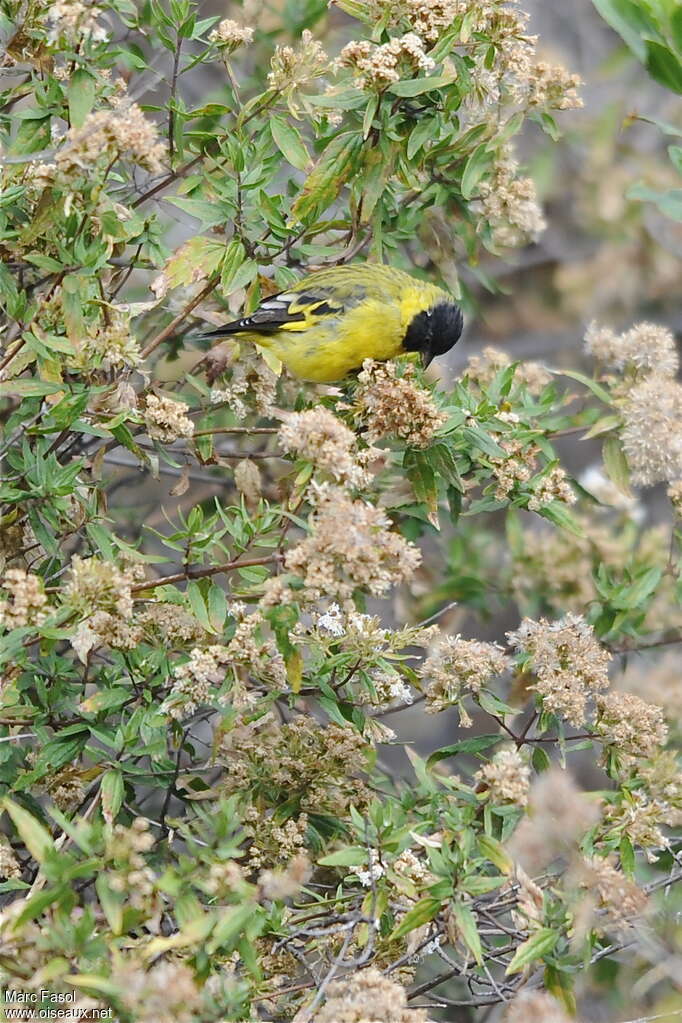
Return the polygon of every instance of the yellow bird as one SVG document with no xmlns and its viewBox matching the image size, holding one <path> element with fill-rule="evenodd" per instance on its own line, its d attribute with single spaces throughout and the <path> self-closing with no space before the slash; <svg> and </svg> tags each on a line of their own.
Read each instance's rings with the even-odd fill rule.
<svg viewBox="0 0 682 1023">
<path fill-rule="evenodd" d="M 313 272 L 287 289 L 266 299 L 252 314 L 200 335 L 202 339 L 221 340 L 233 335 L 253 343 L 272 353 L 295 375 L 304 380 L 327 383 L 341 380 L 361 367 L 365 359 L 384 361 L 409 352 L 419 353 L 426 367 L 434 357 L 449 351 L 461 336 L 463 321 L 461 310 L 448 293 L 399 270 L 376 264 L 356 264 Z"/>
</svg>

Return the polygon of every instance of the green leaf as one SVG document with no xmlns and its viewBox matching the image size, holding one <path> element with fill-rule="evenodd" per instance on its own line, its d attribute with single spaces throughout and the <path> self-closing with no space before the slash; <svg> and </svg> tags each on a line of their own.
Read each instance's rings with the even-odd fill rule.
<svg viewBox="0 0 682 1023">
<path fill-rule="evenodd" d="M 292 205 L 292 215 L 299 220 L 306 220 L 319 214 L 332 203 L 353 171 L 356 157 L 361 149 L 363 141 L 357 132 L 344 132 L 332 139 L 307 178 L 301 192 Z"/>
<path fill-rule="evenodd" d="M 237 938 L 254 916 L 257 907 L 246 900 L 242 905 L 230 907 L 225 910 L 215 926 L 210 940 L 206 945 L 206 952 L 211 955 L 220 949 L 230 945 Z"/>
<path fill-rule="evenodd" d="M 531 757 L 531 761 L 534 769 L 539 773 L 548 770 L 551 766 L 551 760 L 547 752 L 543 749 L 541 745 L 535 745 Z M 573 749 L 576 747 L 570 747 Z"/>
<path fill-rule="evenodd" d="M 273 140 L 275 144 L 287 161 L 298 170 L 304 171 L 309 169 L 311 162 L 310 156 L 299 133 L 290 122 L 279 116 L 271 115 L 269 119 L 269 124 Z"/>
<path fill-rule="evenodd" d="M 475 917 L 470 906 L 459 902 L 452 902 L 450 910 L 460 936 L 474 957 L 477 965 L 481 965 L 483 961 L 483 953 Z"/>
<path fill-rule="evenodd" d="M 68 98 L 69 116 L 72 128 L 80 129 L 94 105 L 96 90 L 95 78 L 85 68 L 77 68 L 71 76 L 68 87 Z"/>
<path fill-rule="evenodd" d="M 15 395 L 23 397 L 43 397 L 50 394 L 54 394 L 64 390 L 64 384 L 50 383 L 45 381 L 26 379 L 19 380 L 12 380 L 0 383 L 0 396 Z"/>
<path fill-rule="evenodd" d="M 400 938 L 433 919 L 439 913 L 441 906 L 441 900 L 431 897 L 427 897 L 420 900 L 402 919 L 392 932 L 388 938 L 389 942 Z"/>
<path fill-rule="evenodd" d="M 428 117 L 424 117 L 418 120 L 409 137 L 406 150 L 408 160 L 412 160 L 416 154 L 432 137 L 434 126 L 434 120 Z"/>
<path fill-rule="evenodd" d="M 208 610 L 200 583 L 193 580 L 188 583 L 186 593 L 192 610 L 199 623 L 210 633 L 215 634 L 217 630 L 213 626 L 210 619 Z"/>
<path fill-rule="evenodd" d="M 606 473 L 611 480 L 621 493 L 629 497 L 633 495 L 630 486 L 630 474 L 628 464 L 619 435 L 611 432 L 606 438 L 602 448 L 602 457 Z"/>
<path fill-rule="evenodd" d="M 668 154 L 672 163 L 680 174 L 682 174 L 682 146 L 676 145 L 672 145 L 668 147 Z"/>
<path fill-rule="evenodd" d="M 505 975 L 511 975 L 520 971 L 526 966 L 551 952 L 556 945 L 559 937 L 558 933 L 552 929 L 544 927 L 540 929 L 518 947 L 514 956 L 505 971 Z"/>
<path fill-rule="evenodd" d="M 223 589 L 211 581 L 208 593 L 208 598 L 207 602 L 209 619 L 216 633 L 221 632 L 224 627 L 228 612 L 227 600 Z"/>
<path fill-rule="evenodd" d="M 442 760 L 462 753 L 467 754 L 476 754 L 497 744 L 502 741 L 502 736 L 498 734 L 487 734 L 463 739 L 453 744 L 441 748 L 433 752 L 427 759 L 427 768 L 430 768 Z"/>
<path fill-rule="evenodd" d="M 12 820 L 21 839 L 33 858 L 41 865 L 55 849 L 54 843 L 47 829 L 34 817 L 20 805 L 6 797 L 2 803 L 2 808 L 6 810 Z"/>
<path fill-rule="evenodd" d="M 122 806 L 125 787 L 121 770 L 109 769 L 103 776 L 101 784 L 101 799 L 102 811 L 105 821 L 109 824 L 113 824 Z"/>
<path fill-rule="evenodd" d="M 633 877 L 635 869 L 635 855 L 632 843 L 628 837 L 624 835 L 621 839 L 619 849 L 621 865 L 624 872 L 628 877 Z"/>
<path fill-rule="evenodd" d="M 666 45 L 646 39 L 646 65 L 649 72 L 656 81 L 678 94 L 682 94 L 682 64 L 679 59 Z"/>
<path fill-rule="evenodd" d="M 650 33 L 652 27 L 657 31 L 635 0 L 593 0 L 594 6 L 606 22 L 617 32 L 640 61 L 644 63 L 646 56 L 646 49 L 644 40 L 642 36 Z"/>
<path fill-rule="evenodd" d="M 393 94 L 400 97 L 413 97 L 427 92 L 446 87 L 453 84 L 456 80 L 452 75 L 444 75 L 442 76 L 433 76 L 429 78 L 406 80 L 396 82 L 390 86 L 388 91 Z"/>
<path fill-rule="evenodd" d="M 473 197 L 476 187 L 491 166 L 493 161 L 493 154 L 488 151 L 488 143 L 484 142 L 477 147 L 468 159 L 463 172 L 461 187 L 462 196 L 467 200 Z"/>
<path fill-rule="evenodd" d="M 566 376 L 575 380 L 581 383 L 585 386 L 597 397 L 606 404 L 612 404 L 612 399 L 610 394 L 601 385 L 591 378 L 578 371 L 562 369 L 562 370 L 553 371 L 558 375 Z"/>
<path fill-rule="evenodd" d="M 510 875 L 515 867 L 512 859 L 506 851 L 501 842 L 489 835 L 481 834 L 478 838 L 478 845 L 483 855 L 500 870 L 501 874 Z"/>
<path fill-rule="evenodd" d="M 364 865 L 367 863 L 368 853 L 366 848 L 358 847 L 347 847 L 321 858 L 318 858 L 316 862 L 320 865 L 327 866 L 349 866 Z"/>
</svg>

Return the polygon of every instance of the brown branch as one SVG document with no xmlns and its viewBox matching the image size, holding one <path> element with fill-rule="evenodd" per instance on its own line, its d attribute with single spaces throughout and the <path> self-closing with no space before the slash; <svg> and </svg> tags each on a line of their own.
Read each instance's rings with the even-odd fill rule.
<svg viewBox="0 0 682 1023">
<path fill-rule="evenodd" d="M 179 178 L 195 167 L 203 159 L 205 154 L 201 153 L 185 164 L 171 172 L 163 179 L 153 187 L 139 197 L 131 204 L 131 208 L 135 209 L 167 187 Z"/>
<path fill-rule="evenodd" d="M 149 356 L 155 349 L 172 335 L 177 328 L 203 299 L 214 290 L 218 283 L 218 277 L 216 276 L 207 282 L 205 286 L 184 308 L 163 330 L 146 345 L 141 354 L 143 358 Z"/>
<path fill-rule="evenodd" d="M 137 583 L 131 587 L 131 592 L 136 593 L 156 588 L 163 585 L 173 584 L 182 581 L 209 577 L 241 568 L 275 563 L 281 560 L 281 556 L 276 554 L 264 557 L 245 560 L 237 560 L 205 568 L 189 568 L 185 571 L 162 577 L 154 580 Z"/>
<path fill-rule="evenodd" d="M 279 428 L 255 427 L 217 427 L 198 431 L 195 431 L 192 436 L 194 438 L 204 436 L 223 434 L 242 434 L 246 435 L 269 434 L 276 434 Z"/>
</svg>

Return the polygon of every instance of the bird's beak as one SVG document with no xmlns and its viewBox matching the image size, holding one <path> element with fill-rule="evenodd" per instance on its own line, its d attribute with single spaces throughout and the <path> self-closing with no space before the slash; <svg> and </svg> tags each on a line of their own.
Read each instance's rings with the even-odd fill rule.
<svg viewBox="0 0 682 1023">
<path fill-rule="evenodd" d="M 434 357 L 432 353 L 428 351 L 421 353 L 421 360 L 423 369 L 427 369 L 432 361 Z"/>
</svg>

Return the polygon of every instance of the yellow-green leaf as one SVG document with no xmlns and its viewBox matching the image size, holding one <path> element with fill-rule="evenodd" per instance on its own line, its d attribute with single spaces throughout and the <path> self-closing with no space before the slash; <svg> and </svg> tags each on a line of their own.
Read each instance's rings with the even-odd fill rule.
<svg viewBox="0 0 682 1023">
<path fill-rule="evenodd" d="M 548 954 L 554 949 L 559 937 L 557 932 L 549 928 L 541 928 L 518 947 L 514 956 L 506 970 L 506 975 L 511 975 L 520 971 L 526 966 Z"/>
<path fill-rule="evenodd" d="M 388 940 L 392 941 L 402 937 L 417 928 L 433 919 L 439 912 L 441 905 L 441 901 L 432 897 L 426 897 L 416 904 L 403 918 L 391 933 Z"/>
<path fill-rule="evenodd" d="M 43 863 L 49 854 L 55 851 L 54 843 L 47 829 L 20 805 L 5 797 L 3 801 L 3 807 L 11 818 L 21 839 L 33 858 L 39 863 Z"/>
<path fill-rule="evenodd" d="M 452 902 L 450 911 L 456 925 L 458 934 L 473 956 L 477 964 L 481 965 L 483 958 L 481 943 L 474 914 L 470 907 L 464 903 Z"/>
</svg>

